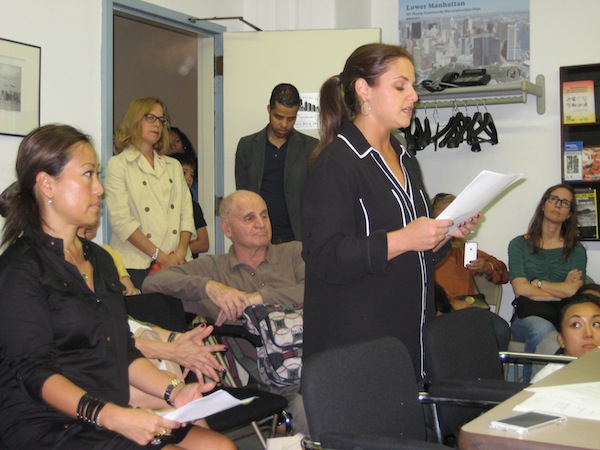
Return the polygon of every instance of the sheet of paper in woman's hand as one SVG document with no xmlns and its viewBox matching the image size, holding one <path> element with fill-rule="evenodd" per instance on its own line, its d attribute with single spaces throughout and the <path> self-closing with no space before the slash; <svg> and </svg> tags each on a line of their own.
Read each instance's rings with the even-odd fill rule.
<svg viewBox="0 0 600 450">
<path fill-rule="evenodd" d="M 201 419 L 236 406 L 248 404 L 259 397 L 255 396 L 240 400 L 223 390 L 220 390 L 190 402 L 182 407 L 172 410 L 164 410 L 158 413 L 168 419 L 184 423 L 190 422 Z"/>
<path fill-rule="evenodd" d="M 457 229 L 459 224 L 478 213 L 503 191 L 515 182 L 524 177 L 522 173 L 510 174 L 502 174 L 484 170 L 476 176 L 436 219 L 449 219 L 453 220 L 453 224 L 449 229 L 449 234 Z"/>
</svg>

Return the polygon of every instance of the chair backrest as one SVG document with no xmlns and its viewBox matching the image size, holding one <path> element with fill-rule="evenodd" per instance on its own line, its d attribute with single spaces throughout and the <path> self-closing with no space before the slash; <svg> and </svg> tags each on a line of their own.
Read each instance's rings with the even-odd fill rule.
<svg viewBox="0 0 600 450">
<path fill-rule="evenodd" d="M 228 369 L 226 380 L 229 386 L 234 387 L 242 387 L 249 383 L 257 385 L 267 391 L 266 386 L 262 386 L 257 363 L 257 348 L 263 345 L 259 337 L 250 333 L 241 325 L 225 324 L 215 328 L 209 339 L 213 343 L 218 343 L 226 345 L 229 350 L 223 354 L 216 353 L 217 360 L 220 356 L 227 360 L 220 363 L 227 365 Z M 203 316 L 198 316 L 199 321 L 207 323 L 211 323 Z"/>
<path fill-rule="evenodd" d="M 491 282 L 484 276 L 475 276 L 474 281 L 479 292 L 485 295 L 486 301 L 490 306 L 494 306 L 494 310 L 493 310 L 496 314 L 500 314 L 500 309 L 502 297 L 503 290 L 502 285 L 495 284 Z"/>
<path fill-rule="evenodd" d="M 183 332 L 187 330 L 187 321 L 182 302 L 180 299 L 159 293 L 144 293 L 139 295 L 125 296 L 126 307 L 128 314 L 139 321 L 146 322 L 156 325 L 169 330 Z"/>
<path fill-rule="evenodd" d="M 426 323 L 424 331 L 424 350 L 427 376 L 430 381 L 436 383 L 445 379 L 459 379 L 470 380 L 475 379 L 504 380 L 504 375 L 497 342 L 490 316 L 492 312 L 479 308 L 472 307 L 452 312 L 436 318 Z"/>
<path fill-rule="evenodd" d="M 301 390 L 303 397 L 311 438 L 318 441 L 320 436 L 326 433 L 366 434 L 401 439 L 426 440 L 424 412 L 418 398 L 418 388 L 411 359 L 405 346 L 396 338 L 386 337 L 370 341 L 331 349 L 312 355 L 304 361 Z"/>
</svg>

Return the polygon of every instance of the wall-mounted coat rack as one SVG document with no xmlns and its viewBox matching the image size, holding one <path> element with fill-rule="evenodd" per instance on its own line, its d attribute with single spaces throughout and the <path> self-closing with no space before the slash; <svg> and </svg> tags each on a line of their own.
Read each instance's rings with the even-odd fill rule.
<svg viewBox="0 0 600 450">
<path fill-rule="evenodd" d="M 502 104 L 526 103 L 529 95 L 535 95 L 537 104 L 537 111 L 540 115 L 545 113 L 545 80 L 544 75 L 537 75 L 535 83 L 525 80 L 519 82 L 490 85 L 453 88 L 449 88 L 441 92 L 423 93 L 419 93 L 419 101 L 414 105 L 417 108 L 476 106 Z"/>
</svg>

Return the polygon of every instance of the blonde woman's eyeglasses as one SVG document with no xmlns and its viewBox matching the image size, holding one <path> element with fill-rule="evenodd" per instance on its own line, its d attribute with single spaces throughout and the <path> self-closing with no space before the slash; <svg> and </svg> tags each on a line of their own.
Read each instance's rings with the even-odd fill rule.
<svg viewBox="0 0 600 450">
<path fill-rule="evenodd" d="M 168 124 L 168 119 L 164 117 L 159 117 L 153 114 L 145 114 L 144 117 L 149 123 L 153 123 L 157 120 L 159 120 L 160 124 L 160 125 L 165 126 Z"/>
</svg>

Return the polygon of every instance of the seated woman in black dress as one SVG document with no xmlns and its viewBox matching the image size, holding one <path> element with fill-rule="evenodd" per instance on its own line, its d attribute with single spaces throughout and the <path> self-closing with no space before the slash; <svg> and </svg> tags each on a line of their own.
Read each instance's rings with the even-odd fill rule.
<svg viewBox="0 0 600 450">
<path fill-rule="evenodd" d="M 77 237 L 79 227 L 93 226 L 98 219 L 103 189 L 98 178 L 99 163 L 88 136 L 67 125 L 47 125 L 33 131 L 21 141 L 16 161 L 17 185 L 13 194 L 6 199 L 8 215 L 4 226 L 3 245 L 9 246 L 0 257 L 0 440 L 9 449 L 129 449 L 152 448 L 189 449 L 206 448 L 227 450 L 236 448 L 225 436 L 198 426 L 185 426 L 162 417 L 153 410 L 129 407 L 129 384 L 147 393 L 165 400 L 164 407 L 183 405 L 212 389 L 214 384 L 186 384 L 159 370 L 136 350 L 127 322 L 121 284 L 110 255 L 94 243 Z"/>
</svg>

